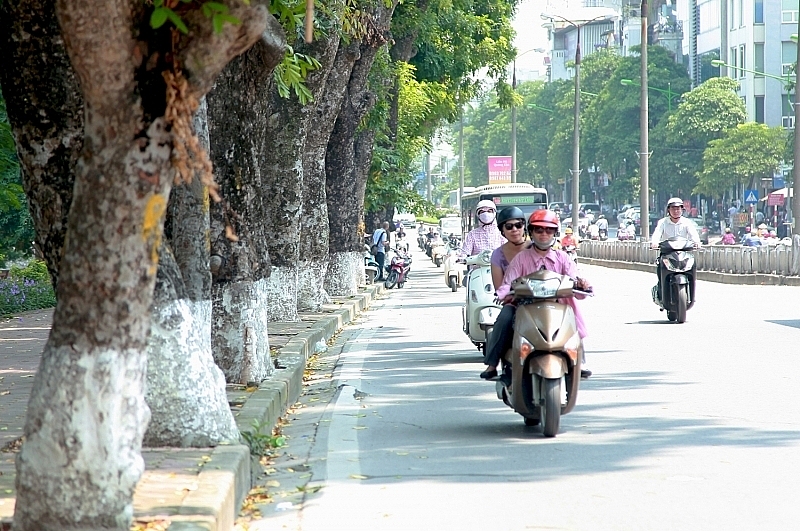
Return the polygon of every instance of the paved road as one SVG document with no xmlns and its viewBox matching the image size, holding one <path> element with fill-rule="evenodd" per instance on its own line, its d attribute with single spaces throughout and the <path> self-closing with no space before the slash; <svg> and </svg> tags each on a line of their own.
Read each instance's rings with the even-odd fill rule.
<svg viewBox="0 0 800 531">
<path fill-rule="evenodd" d="M 795 529 L 798 525 L 793 503 L 800 481 L 800 426 L 797 360 L 800 337 L 800 288 L 739 286 L 705 283 L 698 286 L 699 301 L 684 325 L 670 324 L 649 299 L 652 274 L 583 266 L 583 274 L 594 283 L 597 297 L 581 303 L 588 322 L 587 357 L 594 376 L 582 385 L 577 408 L 562 419 L 560 434 L 546 440 L 538 428 L 525 428 L 521 418 L 496 399 L 493 384 L 480 381 L 481 359 L 461 331 L 460 308 L 465 291 L 449 292 L 440 272 L 417 252 L 411 279 L 340 338 L 335 381 L 296 412 L 286 430 L 290 438 L 286 453 L 272 464 L 278 472 L 305 470 L 302 495 L 275 492 L 275 503 L 263 507 L 263 518 L 250 523 L 250 529 L 341 530 L 559 529 L 580 530 L 712 530 Z"/>
</svg>

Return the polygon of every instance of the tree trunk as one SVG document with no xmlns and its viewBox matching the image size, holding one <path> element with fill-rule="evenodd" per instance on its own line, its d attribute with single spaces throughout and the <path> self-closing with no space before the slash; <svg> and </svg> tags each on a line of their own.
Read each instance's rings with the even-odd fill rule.
<svg viewBox="0 0 800 531">
<path fill-rule="evenodd" d="M 99 5 L 85 0 L 61 0 L 55 4 L 58 26 L 53 21 L 53 5 L 26 2 L 0 3 L 5 32 L 3 76 L 22 80 L 3 84 L 16 137 L 32 149 L 21 160 L 39 233 L 58 292 L 52 327 L 33 385 L 24 431 L 25 442 L 17 458 L 15 531 L 128 529 L 132 520 L 132 493 L 142 471 L 141 444 L 150 413 L 144 399 L 147 338 L 165 211 L 174 173 L 172 165 L 176 129 L 165 121 L 168 105 L 177 112 L 171 117 L 184 118 L 192 100 L 203 96 L 221 67 L 263 33 L 271 19 L 265 6 L 229 5 L 230 14 L 245 22 L 214 34 L 199 10 L 187 12 L 184 18 L 191 35 L 172 42 L 170 31 L 150 32 L 145 4 L 135 0 L 107 0 Z M 163 72 L 174 70 L 163 61 L 170 56 L 183 66 L 186 84 L 176 84 L 175 98 L 168 101 Z M 71 203 L 63 201 L 66 183 L 42 175 L 58 167 L 58 179 L 75 181 Z M 78 127 L 74 114 L 82 106 L 70 99 L 70 90 L 79 85 L 85 121 Z M 78 83 L 69 84 L 73 74 L 65 72 L 67 55 Z M 41 102 L 66 101 L 67 105 L 47 107 Z M 65 94 L 54 88 L 67 79 Z M 41 106 L 42 118 L 32 116 Z M 47 139 L 66 134 L 55 143 Z M 66 227 L 60 225 L 67 209 Z M 61 234 L 64 246 L 57 250 Z"/>
<path fill-rule="evenodd" d="M 72 200 L 75 169 L 83 145 L 84 105 L 77 78 L 69 62 L 56 18 L 54 3 L 40 0 L 22 0 L 15 2 L 0 2 L 0 80 L 7 105 L 8 116 L 14 132 L 24 185 L 36 234 L 36 244 L 42 252 L 55 289 L 58 282 L 58 270 L 66 232 L 66 220 Z"/>
<path fill-rule="evenodd" d="M 312 110 L 313 126 L 307 128 L 305 152 L 303 156 L 304 182 L 303 222 L 301 226 L 300 249 L 301 264 L 298 291 L 298 310 L 318 311 L 321 305 L 328 297 L 324 288 L 327 284 L 326 279 L 332 273 L 328 270 L 329 250 L 329 233 L 326 180 L 325 154 L 345 92 L 353 65 L 359 53 L 358 45 L 339 43 L 335 56 L 330 58 L 332 62 L 323 91 L 319 94 Z"/>
<path fill-rule="evenodd" d="M 152 324 L 148 347 L 148 361 L 146 401 L 151 411 L 151 420 L 144 438 L 144 445 L 151 446 L 208 447 L 227 440 L 238 440 L 238 431 L 227 400 L 224 374 L 216 365 L 211 350 L 211 277 L 207 239 L 209 231 L 209 194 L 199 174 L 191 182 L 178 184 L 171 191 L 165 226 L 166 247 L 159 255 L 159 269 L 151 312 Z M 194 129 L 204 150 L 209 150 L 209 144 L 205 99 L 194 118 Z"/>
<path fill-rule="evenodd" d="M 357 149 L 363 149 L 365 145 L 356 143 L 356 135 L 362 119 L 374 106 L 376 97 L 368 88 L 367 81 L 370 70 L 379 49 L 385 41 L 377 36 L 361 44 L 359 57 L 353 66 L 346 92 L 326 153 L 326 187 L 330 233 L 330 249 L 329 272 L 326 278 L 326 290 L 332 295 L 346 296 L 355 294 L 363 278 L 363 234 L 358 230 L 363 221 L 366 174 L 357 170 Z M 380 33 L 391 17 L 391 8 L 380 7 L 378 18 L 380 22 L 376 33 Z"/>
<path fill-rule="evenodd" d="M 269 149 L 271 140 L 265 133 L 264 124 L 271 118 L 268 103 L 272 71 L 284 54 L 274 43 L 263 41 L 229 64 L 208 96 L 209 133 L 211 140 L 211 155 L 215 170 L 215 175 L 225 201 L 211 207 L 211 268 L 213 277 L 212 350 L 217 364 L 231 383 L 244 383 L 266 379 L 272 371 L 267 327 L 269 306 L 272 302 L 266 288 L 271 271 L 271 258 L 267 243 L 271 230 L 265 221 L 261 176 L 265 150 Z M 226 236 L 229 227 L 235 237 Z"/>
</svg>

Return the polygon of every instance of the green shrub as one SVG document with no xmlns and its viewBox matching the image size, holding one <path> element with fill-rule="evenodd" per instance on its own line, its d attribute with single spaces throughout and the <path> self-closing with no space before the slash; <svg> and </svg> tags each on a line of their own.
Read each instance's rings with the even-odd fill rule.
<svg viewBox="0 0 800 531">
<path fill-rule="evenodd" d="M 33 280 L 39 282 L 50 282 L 50 278 L 45 261 L 40 260 L 32 260 L 23 268 L 16 266 L 11 268 L 10 272 L 10 276 L 14 278 Z"/>
<path fill-rule="evenodd" d="M 24 268 L 15 266 L 11 268 L 8 279 L 0 279 L 0 316 L 6 316 L 32 310 L 54 307 L 56 303 L 56 299 L 45 263 L 39 260 L 33 260 Z"/>
</svg>

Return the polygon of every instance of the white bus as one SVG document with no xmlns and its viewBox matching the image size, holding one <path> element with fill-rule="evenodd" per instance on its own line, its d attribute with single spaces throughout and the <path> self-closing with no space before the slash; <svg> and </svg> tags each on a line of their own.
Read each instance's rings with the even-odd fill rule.
<svg viewBox="0 0 800 531">
<path fill-rule="evenodd" d="M 535 210 L 548 208 L 548 195 L 546 189 L 537 187 L 527 183 L 510 183 L 506 184 L 493 184 L 481 186 L 469 193 L 464 193 L 462 200 L 461 215 L 464 235 L 477 225 L 476 205 L 479 201 L 487 199 L 493 201 L 498 212 L 507 207 L 517 207 L 521 209 L 527 218 Z"/>
</svg>

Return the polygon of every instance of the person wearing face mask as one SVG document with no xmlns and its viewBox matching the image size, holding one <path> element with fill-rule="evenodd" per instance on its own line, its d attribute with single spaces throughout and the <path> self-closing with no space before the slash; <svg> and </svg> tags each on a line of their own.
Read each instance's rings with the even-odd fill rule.
<svg viewBox="0 0 800 531">
<path fill-rule="evenodd" d="M 486 368 L 479 376 L 484 379 L 492 379 L 498 377 L 497 366 L 504 353 L 511 347 L 513 336 L 513 319 L 516 309 L 513 296 L 509 294 L 512 281 L 542 269 L 546 269 L 575 279 L 575 286 L 579 289 L 586 291 L 592 290 L 589 282 L 577 276 L 577 267 L 566 252 L 552 249 L 559 224 L 557 216 L 553 211 L 541 209 L 533 212 L 528 221 L 528 231 L 533 243 L 517 254 L 506 269 L 501 285 L 496 290 L 497 297 L 503 301 L 504 306 L 497 319 L 489 339 L 485 361 Z M 573 298 L 566 299 L 562 302 L 570 305 L 573 309 L 579 335 L 583 339 L 586 335 L 585 323 L 575 303 L 575 298 L 581 298 L 578 294 Z M 587 378 L 593 374 L 589 370 L 581 369 L 581 378 Z"/>
<path fill-rule="evenodd" d="M 480 225 L 470 231 L 465 238 L 459 255 L 463 257 L 476 255 L 485 250 L 493 251 L 505 243 L 506 241 L 495 223 L 495 218 L 497 214 L 496 208 L 494 202 L 490 200 L 480 200 L 476 207 L 476 211 Z"/>
</svg>

